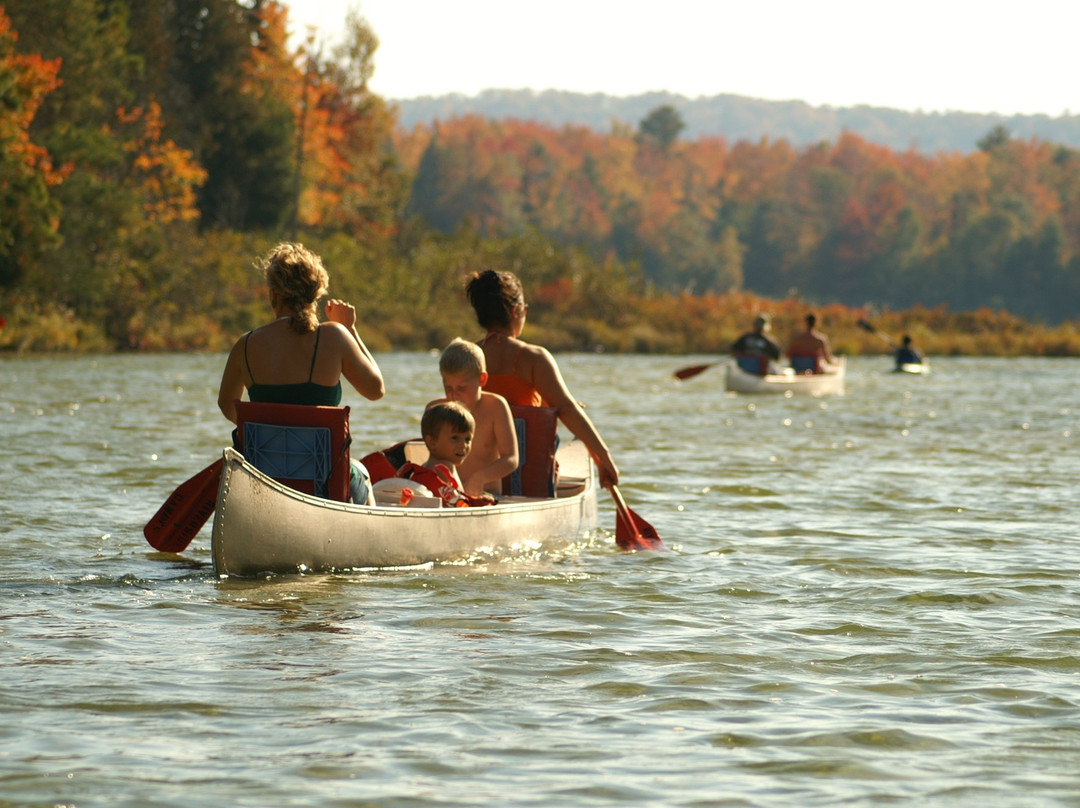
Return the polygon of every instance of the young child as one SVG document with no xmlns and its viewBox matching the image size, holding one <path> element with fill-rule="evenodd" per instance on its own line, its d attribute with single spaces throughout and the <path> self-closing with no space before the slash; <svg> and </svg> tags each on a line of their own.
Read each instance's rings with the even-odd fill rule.
<svg viewBox="0 0 1080 808">
<path fill-rule="evenodd" d="M 445 506 L 459 507 L 495 504 L 495 498 L 488 494 L 470 495 L 463 490 L 458 470 L 462 462 L 469 456 L 476 424 L 471 414 L 463 405 L 456 402 L 442 402 L 431 405 L 426 409 L 421 421 L 421 433 L 430 456 L 422 466 L 411 462 L 405 464 L 396 472 L 399 477 L 413 480 L 429 489 L 442 499 Z"/>
<path fill-rule="evenodd" d="M 440 371 L 446 396 L 427 405 L 449 402 L 459 402 L 469 411 L 475 422 L 475 431 L 472 448 L 458 468 L 465 492 L 475 496 L 486 491 L 501 492 L 501 479 L 516 470 L 519 463 L 519 450 L 513 420 L 509 406 L 503 396 L 481 390 L 488 378 L 484 354 L 479 345 L 457 338 L 445 348 L 440 357 Z"/>
</svg>

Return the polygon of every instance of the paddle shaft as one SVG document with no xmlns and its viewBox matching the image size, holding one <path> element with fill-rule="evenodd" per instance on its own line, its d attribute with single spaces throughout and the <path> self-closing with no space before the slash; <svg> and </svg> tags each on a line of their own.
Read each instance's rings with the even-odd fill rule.
<svg viewBox="0 0 1080 808">
<path fill-rule="evenodd" d="M 898 348 L 895 342 L 881 333 L 870 323 L 864 320 L 860 320 L 856 323 L 860 328 L 877 337 L 888 344 L 894 351 Z"/>
<path fill-rule="evenodd" d="M 641 540 L 640 532 L 637 529 L 629 512 L 629 509 L 617 485 L 611 485 L 609 489 L 616 507 L 617 515 L 625 524 L 636 539 Z"/>
</svg>

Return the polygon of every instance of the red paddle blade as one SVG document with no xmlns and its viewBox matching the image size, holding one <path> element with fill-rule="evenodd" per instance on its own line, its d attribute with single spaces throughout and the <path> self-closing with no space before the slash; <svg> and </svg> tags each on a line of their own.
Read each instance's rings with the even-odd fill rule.
<svg viewBox="0 0 1080 808">
<path fill-rule="evenodd" d="M 628 509 L 626 514 L 620 513 L 616 526 L 616 543 L 620 548 L 628 551 L 645 550 L 661 550 L 665 549 L 662 541 L 653 527 L 632 510 Z M 632 524 L 628 524 L 627 515 Z"/>
<path fill-rule="evenodd" d="M 179 486 L 144 527 L 143 532 L 148 543 L 156 550 L 175 553 L 183 552 L 198 533 L 215 509 L 218 488 L 224 460 L 219 459 Z"/>
<path fill-rule="evenodd" d="M 684 380 L 696 376 L 716 364 L 717 363 L 710 363 L 706 364 L 698 365 L 688 367 L 675 371 L 674 375 L 676 379 Z"/>
<path fill-rule="evenodd" d="M 616 543 L 621 549 L 629 551 L 644 550 L 661 550 L 665 548 L 656 531 L 651 525 L 629 508 L 617 486 L 611 485 L 609 489 L 615 505 L 617 514 L 616 529 Z"/>
</svg>

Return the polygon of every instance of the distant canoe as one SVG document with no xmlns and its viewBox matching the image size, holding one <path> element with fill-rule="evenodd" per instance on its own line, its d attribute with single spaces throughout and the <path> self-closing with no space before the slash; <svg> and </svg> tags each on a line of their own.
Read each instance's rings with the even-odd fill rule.
<svg viewBox="0 0 1080 808">
<path fill-rule="evenodd" d="M 743 393 L 770 393 L 811 395 L 815 396 L 843 394 L 846 368 L 846 359 L 841 356 L 836 364 L 826 366 L 825 372 L 814 374 L 800 374 L 789 368 L 785 368 L 784 372 L 760 376 L 743 371 L 733 362 L 726 366 L 725 386 L 728 391 Z"/>
<path fill-rule="evenodd" d="M 930 364 L 924 360 L 922 363 L 905 363 L 895 368 L 893 372 L 917 375 L 926 375 L 930 373 Z"/>
</svg>

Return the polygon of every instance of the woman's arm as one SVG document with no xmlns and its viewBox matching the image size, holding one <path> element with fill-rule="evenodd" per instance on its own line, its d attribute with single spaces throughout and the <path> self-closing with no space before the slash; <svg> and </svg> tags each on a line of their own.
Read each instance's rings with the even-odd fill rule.
<svg viewBox="0 0 1080 808">
<path fill-rule="evenodd" d="M 235 424 L 237 418 L 236 414 L 235 401 L 242 398 L 245 388 L 242 372 L 241 361 L 242 348 L 241 344 L 242 340 L 237 340 L 230 352 L 223 373 L 219 388 L 218 405 L 222 413 L 227 419 Z"/>
<path fill-rule="evenodd" d="M 376 360 L 358 335 L 355 326 L 356 318 L 355 309 L 351 304 L 335 299 L 327 301 L 326 308 L 327 320 L 342 327 L 344 336 L 342 355 L 342 373 L 357 392 L 370 400 L 380 399 L 385 393 L 384 380 Z"/>
<path fill-rule="evenodd" d="M 597 465 L 601 485 L 606 488 L 619 482 L 619 473 L 608 448 L 594 425 L 567 388 L 554 357 L 545 349 L 539 346 L 528 346 L 527 350 L 532 358 L 531 369 L 533 386 L 539 391 L 547 404 L 556 410 L 559 418 L 571 433 L 585 444 Z"/>
</svg>

